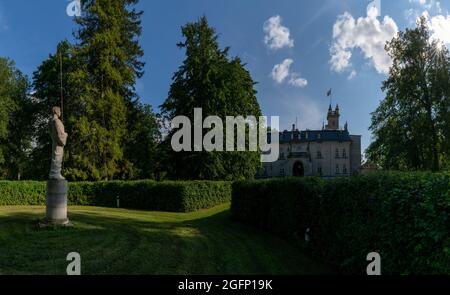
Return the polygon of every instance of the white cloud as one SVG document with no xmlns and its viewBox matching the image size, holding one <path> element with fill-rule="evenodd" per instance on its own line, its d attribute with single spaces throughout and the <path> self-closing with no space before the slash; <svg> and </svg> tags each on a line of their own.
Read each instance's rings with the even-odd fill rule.
<svg viewBox="0 0 450 295">
<path fill-rule="evenodd" d="M 348 80 L 352 80 L 355 76 L 356 78 L 357 72 L 354 70 L 352 70 L 348 77 Z"/>
<path fill-rule="evenodd" d="M 269 48 L 274 50 L 279 49 L 286 47 L 292 48 L 294 45 L 294 40 L 290 38 L 290 33 L 289 29 L 281 25 L 282 20 L 280 16 L 279 15 L 269 18 L 264 24 L 263 29 L 266 35 L 264 41 Z"/>
<path fill-rule="evenodd" d="M 418 5 L 428 10 L 435 10 L 439 13 L 443 12 L 442 11 L 441 2 L 436 0 L 410 0 L 408 1 L 412 4 Z"/>
<path fill-rule="evenodd" d="M 385 51 L 385 44 L 397 35 L 398 28 L 394 20 L 386 15 L 381 23 L 377 18 L 378 10 L 373 6 L 368 12 L 367 17 L 361 17 L 355 20 L 351 14 L 347 12 L 339 16 L 333 28 L 333 43 L 330 50 L 331 56 L 330 62 L 332 70 L 339 72 L 346 70 L 351 66 L 352 51 L 355 49 L 360 49 L 366 59 L 370 60 L 372 64 L 379 73 L 388 73 L 390 67 L 392 63 L 391 59 Z"/>
<path fill-rule="evenodd" d="M 280 64 L 275 65 L 272 71 L 271 76 L 277 83 L 281 84 L 289 75 L 290 67 L 293 62 L 293 60 L 291 59 L 286 59 Z"/>
<path fill-rule="evenodd" d="M 308 81 L 305 79 L 300 77 L 298 74 L 294 73 L 293 73 L 290 78 L 288 83 L 292 86 L 297 87 L 303 88 L 307 86 L 308 85 Z"/>
<path fill-rule="evenodd" d="M 421 17 L 425 17 L 426 21 L 431 33 L 431 40 L 439 40 L 443 42 L 450 49 L 450 14 L 444 15 L 436 15 L 431 17 L 429 11 L 425 10 L 420 14 L 417 10 L 415 13 L 414 23 L 417 23 Z"/>
<path fill-rule="evenodd" d="M 286 59 L 280 64 L 278 64 L 273 67 L 271 74 L 272 79 L 278 83 L 279 84 L 283 83 L 287 78 L 288 80 L 288 84 L 295 87 L 300 87 L 302 88 L 307 86 L 309 81 L 305 80 L 307 79 L 301 78 L 299 74 L 294 72 L 291 73 L 290 68 L 294 61 L 291 59 Z"/>
<path fill-rule="evenodd" d="M 419 4 L 423 6 L 427 4 L 427 0 L 409 0 L 410 4 L 411 3 Z"/>
<path fill-rule="evenodd" d="M 429 19 L 429 26 L 432 33 L 432 38 L 434 39 L 438 39 L 445 43 L 445 44 L 450 45 L 450 15 L 445 16 L 443 15 L 436 15 L 438 16 L 434 16 Z"/>
<path fill-rule="evenodd" d="M 433 14 L 443 14 L 443 10 L 441 4 L 441 2 L 436 0 L 409 0 L 409 3 L 413 5 L 413 8 L 411 8 L 407 9 L 404 13 L 406 18 L 411 26 L 415 25 L 418 18 L 422 16 L 424 13 L 428 14 L 429 12 Z"/>
</svg>

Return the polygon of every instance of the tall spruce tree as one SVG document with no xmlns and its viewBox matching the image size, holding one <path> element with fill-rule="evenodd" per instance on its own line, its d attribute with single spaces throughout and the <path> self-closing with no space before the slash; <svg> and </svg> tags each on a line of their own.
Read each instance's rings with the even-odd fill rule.
<svg viewBox="0 0 450 295">
<path fill-rule="evenodd" d="M 426 170 L 437 171 L 447 164 L 450 154 L 450 53 L 440 40 L 430 40 L 430 32 L 425 18 L 421 18 L 415 29 L 407 29 L 387 44 L 386 48 L 393 61 L 389 77 L 383 84 L 383 89 L 386 93 L 386 97 L 372 115 L 372 123 L 371 127 L 375 140 L 368 148 L 367 155 L 370 160 L 379 164 L 387 169 L 418 170 Z"/>
<path fill-rule="evenodd" d="M 162 111 L 165 119 L 171 120 L 176 116 L 187 116 L 193 121 L 194 108 L 202 108 L 204 119 L 208 116 L 218 116 L 225 122 L 226 116 L 254 116 L 258 118 L 261 114 L 254 87 L 254 82 L 239 58 L 228 58 L 228 48 L 220 49 L 218 42 L 218 37 L 214 29 L 208 25 L 207 17 L 203 17 L 196 22 L 188 24 L 181 29 L 185 40 L 177 45 L 186 51 L 186 58 L 174 76 L 168 97 L 162 107 Z M 171 137 L 176 130 L 172 130 L 165 143 L 169 170 L 169 177 L 177 179 L 230 179 L 252 178 L 260 166 L 259 152 L 185 152 L 175 153 L 170 147 Z"/>
<path fill-rule="evenodd" d="M 76 57 L 80 62 L 80 66 L 71 76 L 72 81 L 77 81 L 77 94 L 80 104 L 82 114 L 73 124 L 73 133 L 71 137 L 75 139 L 72 156 L 73 164 L 72 173 L 81 179 L 110 180 L 120 173 L 124 163 L 124 140 L 127 133 L 127 104 L 136 97 L 134 86 L 137 78 L 143 75 L 143 64 L 140 59 L 144 55 L 137 38 L 141 35 L 141 23 L 140 18 L 143 13 L 132 8 L 139 0 L 83 0 L 82 5 L 82 16 L 75 20 L 81 27 L 75 35 L 79 42 L 77 46 Z"/>
</svg>

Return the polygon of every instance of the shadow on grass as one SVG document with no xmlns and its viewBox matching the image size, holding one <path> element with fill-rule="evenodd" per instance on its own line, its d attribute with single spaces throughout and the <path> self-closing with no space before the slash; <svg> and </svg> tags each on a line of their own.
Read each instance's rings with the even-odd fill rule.
<svg viewBox="0 0 450 295">
<path fill-rule="evenodd" d="M 328 268 L 309 259 L 285 241 L 229 220 L 229 210 L 224 208 L 209 216 L 205 216 L 207 212 L 184 214 L 169 214 L 150 212 L 104 209 L 100 208 L 78 208 L 70 209 L 70 218 L 76 227 L 56 230 L 35 230 L 34 223 L 43 212 L 36 209 L 32 212 L 28 213 L 26 208 L 13 212 L 6 212 L 0 208 L 0 274 L 65 274 L 67 264 L 66 257 L 69 252 L 79 252 L 82 258 L 82 274 L 169 274 L 173 275 L 196 274 L 332 274 Z"/>
</svg>

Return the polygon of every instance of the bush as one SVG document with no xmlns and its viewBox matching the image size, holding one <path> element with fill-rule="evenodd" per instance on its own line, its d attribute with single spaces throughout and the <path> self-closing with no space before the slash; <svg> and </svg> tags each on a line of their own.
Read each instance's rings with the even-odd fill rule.
<svg viewBox="0 0 450 295">
<path fill-rule="evenodd" d="M 120 207 L 133 209 L 163 211 L 182 212 L 188 212 L 211 207 L 231 201 L 231 183 L 227 182 L 214 182 L 204 181 L 182 182 L 170 182 L 136 181 L 131 182 L 119 181 L 113 181 L 111 182 L 87 182 L 69 183 L 69 192 L 68 199 L 69 205 L 116 207 L 118 196 L 120 201 Z M 45 200 L 46 182 L 10 182 L 4 181 L 0 183 L 0 206 L 25 205 L 45 205 Z"/>
<path fill-rule="evenodd" d="M 290 239 L 299 245 L 305 246 L 304 233 L 307 228 L 311 229 L 310 235 L 311 239 L 307 246 L 311 253 L 334 266 L 343 273 L 364 274 L 368 263 L 365 258 L 369 252 L 379 252 L 382 258 L 382 273 L 387 274 L 450 274 L 450 212 L 449 177 L 441 174 L 421 173 L 381 173 L 324 181 L 299 179 L 241 182 L 234 184 L 232 202 L 232 217 L 236 219 Z"/>
</svg>

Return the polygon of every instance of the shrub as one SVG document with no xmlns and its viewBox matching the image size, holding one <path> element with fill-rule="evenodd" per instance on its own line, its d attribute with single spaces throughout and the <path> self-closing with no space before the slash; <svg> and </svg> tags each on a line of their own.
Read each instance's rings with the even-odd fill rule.
<svg viewBox="0 0 450 295">
<path fill-rule="evenodd" d="M 303 247 L 305 229 L 310 228 L 311 240 L 307 248 L 316 256 L 336 267 L 341 273 L 364 274 L 367 266 L 366 256 L 370 252 L 380 252 L 382 259 L 382 270 L 384 274 L 450 274 L 450 214 L 449 177 L 441 174 L 421 173 L 381 173 L 324 181 L 299 179 L 240 182 L 233 185 L 232 217 L 236 219 L 290 239 Z"/>
<path fill-rule="evenodd" d="M 182 182 L 170 182 L 136 181 L 131 182 L 121 181 L 114 181 L 110 182 L 87 182 L 69 183 L 69 190 L 68 199 L 69 205 L 85 205 L 111 207 L 115 207 L 119 196 L 120 207 L 133 209 L 163 211 L 186 212 L 209 208 L 219 204 L 225 203 L 231 201 L 231 183 L 227 182 L 214 182 L 204 181 Z M 46 182 L 12 182 L 4 181 L 0 183 L 0 206 L 11 205 L 45 205 L 45 200 Z"/>
</svg>

